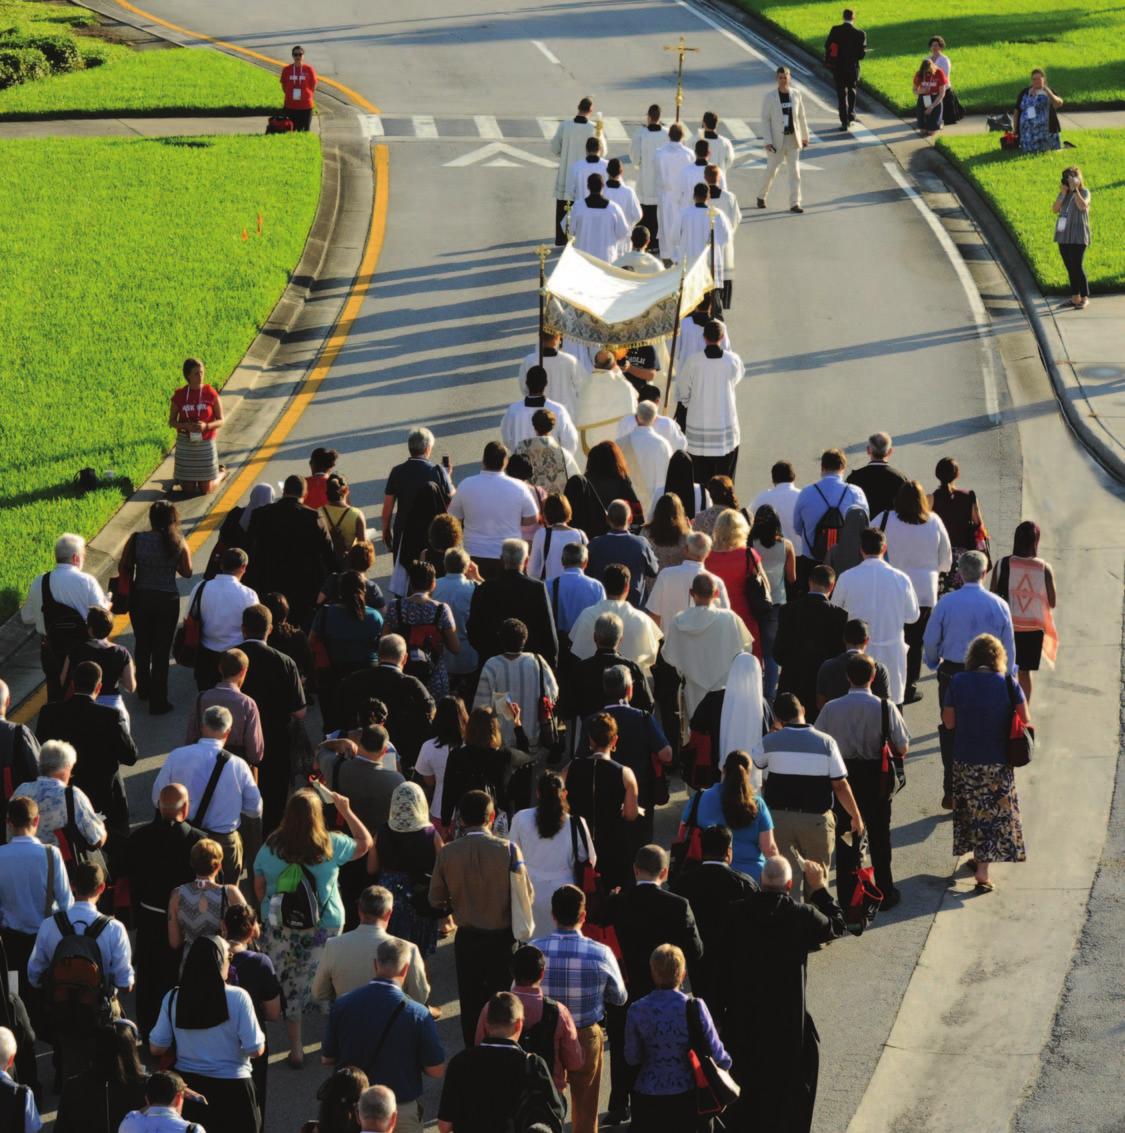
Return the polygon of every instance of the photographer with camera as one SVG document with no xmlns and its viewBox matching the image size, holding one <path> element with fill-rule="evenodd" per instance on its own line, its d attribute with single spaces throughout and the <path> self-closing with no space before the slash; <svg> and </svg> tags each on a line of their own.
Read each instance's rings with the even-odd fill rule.
<svg viewBox="0 0 1125 1133">
<path fill-rule="evenodd" d="M 1084 185 L 1081 170 L 1076 166 L 1063 169 L 1060 192 L 1051 206 L 1056 216 L 1055 239 L 1068 274 L 1071 288 L 1071 305 L 1076 309 L 1082 309 L 1089 305 L 1089 286 L 1083 266 L 1083 260 L 1091 239 L 1089 213 L 1091 193 Z"/>
</svg>

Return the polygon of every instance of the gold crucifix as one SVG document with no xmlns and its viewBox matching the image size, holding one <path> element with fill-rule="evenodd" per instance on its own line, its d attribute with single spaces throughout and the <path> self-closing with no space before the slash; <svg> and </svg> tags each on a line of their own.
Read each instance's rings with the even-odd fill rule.
<svg viewBox="0 0 1125 1133">
<path fill-rule="evenodd" d="M 680 113 L 683 100 L 683 78 L 684 58 L 686 53 L 697 53 L 700 48 L 687 46 L 683 35 L 680 35 L 678 45 L 665 45 L 662 50 L 678 52 L 677 85 L 675 100 L 676 110 L 675 122 L 680 122 Z"/>
</svg>

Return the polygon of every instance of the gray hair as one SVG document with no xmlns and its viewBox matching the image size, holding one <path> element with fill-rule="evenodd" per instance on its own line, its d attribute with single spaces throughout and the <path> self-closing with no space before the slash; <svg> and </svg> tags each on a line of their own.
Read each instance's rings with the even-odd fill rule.
<svg viewBox="0 0 1125 1133">
<path fill-rule="evenodd" d="M 358 1101 L 358 1112 L 362 1121 L 382 1125 L 390 1121 L 397 1113 L 396 1098 L 391 1089 L 382 1085 L 373 1085 L 364 1090 L 361 1094 Z"/>
<path fill-rule="evenodd" d="M 384 919 L 390 915 L 393 910 L 394 898 L 391 891 L 382 886 L 373 885 L 363 889 L 358 902 L 360 914 L 378 919 Z"/>
<path fill-rule="evenodd" d="M 54 554 L 56 563 L 66 563 L 71 562 L 73 558 L 83 556 L 86 549 L 86 541 L 80 534 L 64 533 L 55 541 Z"/>
<path fill-rule="evenodd" d="M 588 550 L 586 544 L 578 541 L 565 544 L 560 555 L 563 567 L 574 567 L 584 565 L 588 560 Z"/>
<path fill-rule="evenodd" d="M 884 459 L 889 453 L 893 446 L 892 438 L 887 432 L 875 432 L 868 438 L 868 447 L 872 456 L 877 459 Z"/>
<path fill-rule="evenodd" d="M 447 574 L 463 574 L 467 568 L 471 557 L 460 547 L 449 548 L 445 553 L 443 561 Z"/>
<path fill-rule="evenodd" d="M 607 696 L 617 700 L 623 699 L 633 687 L 633 679 L 630 670 L 624 666 L 614 665 L 605 670 L 603 674 L 603 690 Z"/>
<path fill-rule="evenodd" d="M 397 975 L 408 965 L 410 954 L 410 946 L 407 941 L 394 937 L 387 937 L 379 945 L 376 951 L 375 962 L 377 968 Z"/>
<path fill-rule="evenodd" d="M 407 440 L 408 451 L 412 457 L 424 457 L 428 451 L 432 450 L 435 443 L 435 435 L 426 427 L 415 427 L 409 432 Z"/>
<path fill-rule="evenodd" d="M 0 1027 L 0 1069 L 6 1069 L 17 1053 L 17 1042 L 13 1032 L 8 1027 Z"/>
<path fill-rule="evenodd" d="M 627 526 L 631 517 L 631 508 L 626 501 L 618 499 L 611 501 L 606 510 L 607 519 L 610 525 L 616 527 L 622 527 Z"/>
<path fill-rule="evenodd" d="M 979 582 L 984 576 L 988 568 L 988 561 L 984 553 L 974 550 L 963 552 L 958 562 L 958 569 L 964 581 L 969 582 Z"/>
<path fill-rule="evenodd" d="M 703 532 L 693 532 L 685 538 L 685 549 L 687 557 L 694 561 L 703 562 L 710 553 L 712 546 L 712 541 L 710 536 Z"/>
<path fill-rule="evenodd" d="M 207 734 L 214 736 L 225 735 L 230 732 L 233 725 L 233 717 L 231 712 L 226 708 L 220 705 L 212 705 L 204 710 L 202 717 L 202 730 Z"/>
<path fill-rule="evenodd" d="M 761 884 L 764 889 L 779 891 L 784 890 L 788 882 L 792 881 L 792 869 L 789 861 L 781 855 L 768 858 L 765 863 L 761 876 Z"/>
<path fill-rule="evenodd" d="M 74 768 L 77 761 L 77 753 L 74 746 L 64 741 L 52 740 L 43 744 L 39 754 L 39 769 L 42 776 L 52 777 L 63 771 L 68 771 Z"/>
<path fill-rule="evenodd" d="M 622 619 L 616 614 L 608 612 L 598 616 L 595 621 L 593 633 L 595 644 L 600 647 L 612 648 L 619 644 L 623 636 L 624 628 Z"/>
<path fill-rule="evenodd" d="M 400 634 L 387 634 L 380 639 L 378 647 L 378 657 L 380 662 L 391 661 L 397 663 L 406 656 L 407 650 L 405 639 Z"/>
<path fill-rule="evenodd" d="M 520 570 L 528 556 L 528 545 L 523 539 L 511 538 L 503 540 L 500 557 L 502 568 Z"/>
<path fill-rule="evenodd" d="M 639 401 L 635 414 L 636 420 L 643 425 L 651 425 L 658 415 L 658 408 L 655 403 L 648 401 Z"/>
</svg>

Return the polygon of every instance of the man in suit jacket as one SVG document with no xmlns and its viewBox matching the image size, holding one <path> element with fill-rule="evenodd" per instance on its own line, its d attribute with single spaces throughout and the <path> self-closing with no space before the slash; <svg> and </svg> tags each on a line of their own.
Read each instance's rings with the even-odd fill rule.
<svg viewBox="0 0 1125 1133">
<path fill-rule="evenodd" d="M 392 892 L 381 886 L 368 886 L 361 894 L 358 901 L 359 925 L 350 931 L 329 939 L 314 978 L 312 989 L 314 999 L 325 1001 L 336 1000 L 372 980 L 377 949 L 381 941 L 392 938 L 387 929 L 393 910 L 394 898 Z M 422 958 L 416 944 L 408 941 L 409 965 L 403 988 L 409 997 L 420 1003 L 426 1003 L 431 991 Z"/>
<path fill-rule="evenodd" d="M 399 634 L 389 634 L 380 639 L 377 666 L 359 670 L 345 679 L 338 688 L 338 714 L 342 729 L 346 731 L 356 726 L 358 709 L 365 700 L 372 697 L 379 699 L 387 706 L 388 714 L 385 726 L 400 758 L 401 768 L 404 775 L 413 767 L 422 743 L 430 736 L 430 723 L 435 713 L 435 703 L 428 689 L 416 678 L 403 672 L 407 657 L 406 641 Z"/>
<path fill-rule="evenodd" d="M 479 585 L 472 598 L 467 632 L 470 642 L 478 653 L 481 665 L 490 658 L 502 652 L 498 636 L 500 624 L 506 619 L 514 618 L 523 622 L 528 631 L 527 652 L 538 653 L 554 670 L 558 661 L 558 642 L 547 589 L 544 583 L 523 573 L 528 557 L 527 543 L 520 539 L 507 539 L 501 544 L 501 573 Z"/>
<path fill-rule="evenodd" d="M 303 505 L 305 483 L 302 477 L 293 475 L 285 479 L 282 498 L 274 503 L 258 508 L 252 516 L 249 529 L 250 572 L 253 587 L 260 595 L 279 590 L 288 599 L 293 625 L 306 625 L 313 611 L 321 583 L 337 566 L 330 536 L 319 514 Z"/>
<path fill-rule="evenodd" d="M 11 705 L 10 691 L 6 683 L 0 679 L 0 803 L 6 805 L 9 795 L 18 786 L 35 780 L 38 776 L 38 764 L 39 742 L 26 725 L 8 721 L 6 717 Z M 6 831 L 0 823 L 0 844 L 7 842 Z"/>
<path fill-rule="evenodd" d="M 775 661 L 781 666 L 778 692 L 790 692 L 797 696 L 804 708 L 808 722 L 814 722 L 817 711 L 817 678 L 821 664 L 840 653 L 848 617 L 846 611 L 828 600 L 835 583 L 835 572 L 828 565 L 819 564 L 810 571 L 808 593 L 782 606 L 773 651 Z"/>
<path fill-rule="evenodd" d="M 616 894 L 611 907 L 612 919 L 622 951 L 622 964 L 629 991 L 629 1003 L 635 1002 L 654 989 L 649 962 L 653 950 L 661 944 L 676 944 L 684 953 L 694 986 L 704 948 L 688 899 L 661 888 L 668 878 L 669 854 L 658 845 L 645 845 L 638 850 L 634 859 L 635 886 Z M 620 1054 L 623 1049 L 627 1005 L 620 1007 L 607 1006 L 606 1022 L 612 1052 L 609 1109 L 611 1117 L 627 1112 L 635 1072 Z"/>
<path fill-rule="evenodd" d="M 450 909 L 458 925 L 454 942 L 461 1024 L 465 1047 L 473 1046 L 477 1020 L 484 1005 L 497 992 L 507 989 L 511 982 L 510 964 L 515 945 L 512 929 L 511 885 L 524 886 L 528 904 L 533 900 L 533 889 L 522 859 L 511 843 L 490 833 L 496 813 L 490 796 L 482 791 L 469 791 L 460 801 L 460 811 L 466 835 L 444 846 L 438 855 L 431 879 L 429 902 L 437 909 Z"/>
<path fill-rule="evenodd" d="M 892 508 L 899 488 L 908 481 L 908 477 L 888 463 L 893 451 L 892 437 L 884 432 L 876 432 L 869 437 L 867 452 L 870 459 L 868 464 L 851 472 L 847 478 L 847 482 L 860 488 L 868 500 L 868 515 L 873 523 L 880 514 Z"/>
<path fill-rule="evenodd" d="M 101 688 L 101 668 L 94 662 L 83 662 L 75 667 L 72 677 L 75 693 L 69 700 L 50 702 L 43 706 L 38 720 L 36 733 L 38 741 L 59 740 L 72 744 L 79 756 L 70 781 L 85 792 L 96 810 L 104 815 L 108 835 L 107 852 L 116 857 L 129 833 L 129 813 L 127 797 L 120 769 L 121 765 L 132 766 L 137 763 L 137 749 L 124 718 L 116 708 L 95 703 Z"/>
<path fill-rule="evenodd" d="M 855 117 L 856 88 L 860 72 L 860 62 L 865 56 L 867 40 L 865 32 L 854 26 L 854 11 L 846 8 L 843 12 L 843 22 L 831 29 L 825 43 L 825 63 L 833 71 L 838 101 L 838 109 L 842 130 L 847 131 Z"/>
<path fill-rule="evenodd" d="M 698 867 L 685 870 L 672 885 L 674 892 L 687 899 L 695 919 L 708 963 L 700 966 L 692 979 L 692 992 L 706 1001 L 717 1026 L 721 1029 L 729 998 L 728 966 L 735 961 L 729 949 L 728 917 L 731 904 L 757 892 L 759 887 L 752 878 L 732 868 L 732 834 L 727 826 L 712 826 L 701 831 L 702 860 Z"/>
<path fill-rule="evenodd" d="M 777 89 L 766 94 L 762 106 L 762 134 L 767 156 L 767 168 L 757 196 L 757 206 L 764 210 L 768 194 L 782 162 L 787 165 L 790 191 L 790 212 L 802 213 L 800 190 L 800 151 L 809 145 L 810 133 L 806 117 L 802 93 L 791 84 L 789 67 L 779 66 L 776 71 Z"/>
</svg>

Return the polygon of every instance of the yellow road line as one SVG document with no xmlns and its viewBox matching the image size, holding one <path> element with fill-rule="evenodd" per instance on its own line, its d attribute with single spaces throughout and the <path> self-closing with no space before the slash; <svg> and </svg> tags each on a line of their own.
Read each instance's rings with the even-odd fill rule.
<svg viewBox="0 0 1125 1133">
<path fill-rule="evenodd" d="M 118 6 L 153 23 L 199 40 L 265 63 L 279 67 L 286 66 L 285 62 L 255 51 L 181 26 L 150 13 L 124 0 L 114 0 Z M 381 113 L 376 106 L 355 90 L 331 78 L 318 76 L 318 82 L 340 91 L 367 112 L 375 114 Z"/>
</svg>

